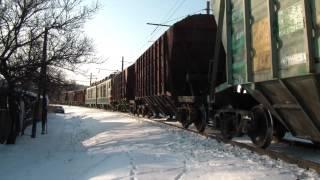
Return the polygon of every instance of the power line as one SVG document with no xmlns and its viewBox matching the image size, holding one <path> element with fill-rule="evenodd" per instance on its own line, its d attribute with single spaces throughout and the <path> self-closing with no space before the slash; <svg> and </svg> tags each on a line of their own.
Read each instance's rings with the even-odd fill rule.
<svg viewBox="0 0 320 180">
<path fill-rule="evenodd" d="M 177 9 L 181 7 L 181 4 L 183 4 L 186 1 L 184 0 L 181 1 L 177 0 L 162 19 L 161 20 L 161 21 L 165 21 L 165 20 L 167 21 L 170 17 L 172 13 L 174 14 Z M 143 43 L 143 45 L 139 48 L 138 52 L 139 51 L 145 47 L 148 43 L 150 43 L 149 41 L 154 38 L 154 34 L 160 29 L 162 28 L 158 26 L 156 26 L 151 33 L 146 39 L 147 39 L 147 42 Z M 180 1 L 180 5 L 179 3 Z M 183 3 L 181 3 L 182 1 Z"/>
<path fill-rule="evenodd" d="M 185 0 L 181 1 L 181 2 L 178 6 L 167 19 L 167 20 L 171 18 L 182 6 L 186 1 L 187 0 Z"/>
<path fill-rule="evenodd" d="M 147 36 L 147 41 L 139 48 L 138 52 L 140 53 L 140 52 L 148 43 L 152 43 L 155 41 L 151 40 L 154 38 L 155 34 L 154 34 L 157 30 L 159 27 L 158 25 L 148 37 Z M 205 10 L 207 9 L 202 9 L 200 10 L 199 10 L 195 12 L 191 13 L 187 15 L 181 16 L 180 17 L 165 21 L 165 22 L 159 24 L 165 24 L 175 21 L 177 21 L 186 17 L 192 15 L 200 13 Z"/>
<path fill-rule="evenodd" d="M 162 23 L 165 24 L 175 21 L 177 21 L 186 17 L 192 15 L 200 13 L 205 10 L 207 9 L 202 9 L 200 10 L 199 10 L 195 12 L 191 13 L 187 15 L 181 16 L 174 19 L 169 20 L 165 22 Z"/>
<path fill-rule="evenodd" d="M 170 14 L 178 4 L 179 0 L 175 1 L 175 3 L 171 8 L 161 20 L 161 21 L 165 21 L 163 20 L 168 19 L 168 15 L 170 15 Z M 159 26 L 155 27 L 155 28 L 150 35 L 153 35 L 159 28 Z"/>
<path fill-rule="evenodd" d="M 173 12 L 172 11 L 170 15 L 168 12 L 169 15 L 166 19 L 165 21 L 167 21 L 179 10 L 186 1 L 187 0 L 182 0 L 180 3 L 175 9 L 173 8 L 171 9 L 174 9 Z M 151 33 L 151 35 L 155 33 L 156 32 L 158 32 L 156 31 L 162 28 L 158 28 L 161 26 L 157 26 L 155 30 Z"/>
<path fill-rule="evenodd" d="M 82 71 L 78 70 L 80 69 L 76 70 L 65 67 L 57 67 L 57 68 L 65 70 L 75 74 L 79 74 L 84 77 L 90 77 L 90 75 L 86 74 L 88 72 Z M 95 76 L 94 76 L 95 78 L 97 77 Z"/>
<path fill-rule="evenodd" d="M 175 3 L 167 13 L 162 19 L 161 21 L 165 21 L 163 20 L 168 19 L 168 16 L 174 9 L 178 4 L 179 2 L 179 0 L 175 1 Z"/>
</svg>

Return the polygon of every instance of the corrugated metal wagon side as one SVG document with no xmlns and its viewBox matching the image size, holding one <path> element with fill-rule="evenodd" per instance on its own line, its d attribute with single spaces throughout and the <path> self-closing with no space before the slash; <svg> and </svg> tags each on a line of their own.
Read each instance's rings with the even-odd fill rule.
<svg viewBox="0 0 320 180">
<path fill-rule="evenodd" d="M 218 87 L 219 91 L 223 91 L 231 86 L 242 85 L 249 94 L 271 112 L 276 122 L 280 122 L 283 126 L 295 136 L 311 140 L 315 142 L 320 142 L 320 85 L 319 47 L 320 31 L 320 1 L 296 0 L 232 0 L 222 1 L 212 1 L 215 16 L 217 20 L 222 16 L 224 17 L 222 40 L 228 55 L 226 60 L 228 81 Z M 221 4 L 224 5 L 223 11 L 220 11 Z"/>
<path fill-rule="evenodd" d="M 75 91 L 74 99 L 74 103 L 73 105 L 83 106 L 85 103 L 85 96 L 86 92 L 85 89 L 83 90 L 79 90 Z"/>
<path fill-rule="evenodd" d="M 70 105 L 74 105 L 75 101 L 75 91 L 68 91 L 67 94 L 67 104 Z"/>
<path fill-rule="evenodd" d="M 114 109 L 117 110 L 124 111 L 128 111 L 130 108 L 130 102 L 131 104 L 134 99 L 135 81 L 135 65 L 131 65 L 126 69 L 118 74 L 117 74 L 112 78 L 111 103 Z"/>
<path fill-rule="evenodd" d="M 208 90 L 208 71 L 209 61 L 213 58 L 213 54 L 212 50 L 214 47 L 216 27 L 215 21 L 213 15 L 194 15 L 186 18 L 175 24 L 167 31 L 147 50 L 139 57 L 136 63 L 136 98 L 137 112 L 144 115 L 156 115 L 161 114 L 175 117 L 180 110 L 190 109 L 197 104 L 197 100 L 206 94 Z M 221 74 L 220 79 L 225 78 L 223 69 L 220 69 Z"/>
</svg>

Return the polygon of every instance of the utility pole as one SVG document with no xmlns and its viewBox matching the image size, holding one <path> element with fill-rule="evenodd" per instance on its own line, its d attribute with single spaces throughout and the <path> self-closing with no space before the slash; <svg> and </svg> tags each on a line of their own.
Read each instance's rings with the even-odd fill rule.
<svg viewBox="0 0 320 180">
<path fill-rule="evenodd" d="M 122 62 L 121 75 L 120 73 L 121 79 L 121 87 L 125 86 L 124 85 L 125 80 L 124 79 L 125 77 L 123 72 L 124 66 L 124 56 L 122 56 Z M 121 95 L 120 95 L 122 99 L 122 95 L 124 95 L 124 90 L 122 87 L 120 90 L 121 91 Z"/>
<path fill-rule="evenodd" d="M 47 87 L 46 89 L 47 83 L 47 63 L 46 65 L 47 57 L 47 47 L 48 33 L 48 29 L 46 26 L 44 34 L 43 50 L 42 63 L 43 72 L 42 73 L 42 85 L 43 89 L 42 96 L 42 133 L 40 134 L 44 134 L 47 133 L 47 127 L 46 129 L 47 121 L 47 110 L 48 106 L 47 97 Z"/>
<path fill-rule="evenodd" d="M 41 116 L 42 120 L 42 133 L 46 132 L 44 130 L 46 122 L 46 116 L 47 110 L 43 105 L 46 105 L 46 98 L 45 96 L 46 92 L 45 88 L 46 74 L 46 68 L 47 48 L 47 42 L 48 30 L 46 27 L 44 33 L 43 51 L 42 58 L 42 62 L 40 71 L 40 75 L 38 87 L 37 99 L 35 105 L 33 113 L 32 130 L 31 138 L 35 138 L 36 136 L 37 123 L 40 119 L 40 102 L 41 90 L 43 90 L 42 93 L 44 96 L 43 95 L 42 107 L 42 112 Z"/>
<path fill-rule="evenodd" d="M 121 71 L 123 71 L 124 67 L 124 56 L 122 56 L 122 66 Z"/>
<path fill-rule="evenodd" d="M 90 75 L 90 87 L 92 83 L 92 72 Z"/>
<path fill-rule="evenodd" d="M 210 1 L 207 1 L 207 6 L 206 11 L 209 16 L 210 13 Z"/>
</svg>

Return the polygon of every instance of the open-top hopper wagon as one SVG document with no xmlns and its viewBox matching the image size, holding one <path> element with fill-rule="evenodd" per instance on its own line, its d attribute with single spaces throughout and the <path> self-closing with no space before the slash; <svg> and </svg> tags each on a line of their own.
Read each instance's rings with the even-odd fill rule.
<svg viewBox="0 0 320 180">
<path fill-rule="evenodd" d="M 320 59 L 320 1 L 312 0 L 212 0 L 213 10 L 218 26 L 218 41 L 222 42 L 227 55 L 225 60 L 215 56 L 210 73 L 211 82 L 210 105 L 208 112 L 212 118 L 207 120 L 213 125 L 220 128 L 227 139 L 247 132 L 255 144 L 262 147 L 268 146 L 273 135 L 281 139 L 288 130 L 295 136 L 311 140 L 316 143 L 320 142 Z M 217 71 L 218 64 L 226 62 L 226 71 L 227 79 L 225 83 L 219 83 L 214 80 L 221 75 Z M 219 52 L 219 46 L 214 50 Z"/>
<path fill-rule="evenodd" d="M 215 38 L 216 26 L 214 17 L 211 15 L 194 15 L 189 16 L 173 25 L 147 50 L 139 57 L 135 64 L 135 74 L 136 78 L 135 89 L 135 108 L 134 112 L 145 115 L 159 115 L 176 116 L 179 121 L 186 127 L 198 119 L 195 115 L 203 100 L 208 92 L 208 72 L 209 60 L 213 58 L 213 53 Z M 221 82 L 224 80 L 225 76 L 220 76 Z M 220 68 L 223 75 L 223 63 Z M 204 128 L 203 126 L 197 126 L 200 130 Z M 221 57 L 225 55 L 221 53 Z"/>
</svg>

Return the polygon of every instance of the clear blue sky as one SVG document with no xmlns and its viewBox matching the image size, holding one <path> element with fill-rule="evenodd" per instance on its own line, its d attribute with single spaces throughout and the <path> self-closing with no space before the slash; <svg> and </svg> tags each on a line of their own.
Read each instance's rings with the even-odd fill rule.
<svg viewBox="0 0 320 180">
<path fill-rule="evenodd" d="M 94 77 L 100 79 L 111 73 L 110 71 L 95 69 L 98 68 L 113 70 L 121 70 L 121 56 L 125 56 L 125 61 L 130 61 L 125 63 L 125 67 L 136 60 L 163 32 L 167 30 L 167 27 L 160 27 L 154 33 L 156 26 L 145 25 L 147 22 L 158 23 L 165 23 L 170 25 L 181 19 L 181 17 L 196 13 L 204 12 L 205 11 L 200 11 L 206 7 L 206 0 L 99 0 L 101 6 L 94 18 L 87 22 L 84 29 L 87 35 L 94 40 L 95 47 L 99 57 L 110 58 L 105 64 L 97 65 L 88 65 L 80 68 L 88 74 L 93 73 Z M 87 84 L 88 78 L 78 75 L 75 79 L 80 81 L 78 82 L 82 84 Z M 92 0 L 87 0 L 88 2 L 92 2 Z"/>
</svg>

